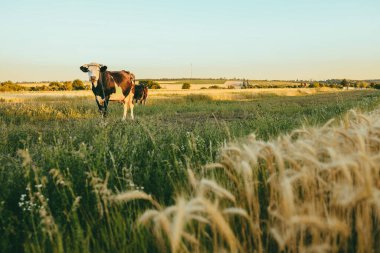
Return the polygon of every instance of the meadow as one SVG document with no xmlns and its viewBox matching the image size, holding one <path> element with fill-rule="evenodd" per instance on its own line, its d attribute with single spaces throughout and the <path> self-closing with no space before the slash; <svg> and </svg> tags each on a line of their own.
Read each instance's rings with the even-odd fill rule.
<svg viewBox="0 0 380 253">
<path fill-rule="evenodd" d="M 8 97 L 0 101 L 0 252 L 181 252 L 227 251 L 235 252 L 279 252 L 283 250 L 298 252 L 299 241 L 305 242 L 304 248 L 320 234 L 325 225 L 336 226 L 339 231 L 326 239 L 322 237 L 317 240 L 344 241 L 343 246 L 338 243 L 330 243 L 336 248 L 331 248 L 321 243 L 321 248 L 313 248 L 311 252 L 341 251 L 355 252 L 361 237 L 357 236 L 349 243 L 342 240 L 359 231 L 350 231 L 334 220 L 321 224 L 314 220 L 295 229 L 309 231 L 297 234 L 304 239 L 283 237 L 296 230 L 287 230 L 283 219 L 294 218 L 285 205 L 274 206 L 272 198 L 279 199 L 285 204 L 287 195 L 281 196 L 281 189 L 273 186 L 269 192 L 266 183 L 272 160 L 263 155 L 258 161 L 260 169 L 255 172 L 255 180 L 248 185 L 255 189 L 255 202 L 251 201 L 235 183 L 245 180 L 227 169 L 222 173 L 211 168 L 232 166 L 244 159 L 235 153 L 242 147 L 226 150 L 234 143 L 244 142 L 249 134 L 255 133 L 254 140 L 271 141 L 300 127 L 321 126 L 332 118 L 341 117 L 350 109 L 369 111 L 380 105 L 380 92 L 372 90 L 337 92 L 333 90 L 326 93 L 296 96 L 282 96 L 270 93 L 261 94 L 251 93 L 240 94 L 230 97 L 203 94 L 181 95 L 158 93 L 148 100 L 147 106 L 135 106 L 136 120 L 121 121 L 122 107 L 117 104 L 111 104 L 109 116 L 103 119 L 98 116 L 92 96 L 54 96 Z M 218 208 L 225 207 L 226 198 L 237 206 L 220 212 Z M 179 222 L 187 215 L 200 224 Z M 272 179 L 289 190 L 288 180 Z M 197 212 L 199 205 L 189 205 L 200 202 L 204 217 Z M 238 215 L 226 221 L 224 215 Z M 278 225 L 274 231 L 269 225 L 274 222 Z M 312 196 L 307 191 L 299 195 Z M 313 206 L 302 206 L 304 211 Z M 256 213 L 243 210 L 261 210 Z M 313 230 L 312 225 L 322 229 Z M 184 209 L 193 211 L 180 213 Z M 293 225 L 303 217 L 299 216 Z M 216 180 L 218 184 L 205 178 Z"/>
<path fill-rule="evenodd" d="M 182 84 L 187 83 L 192 84 L 190 89 L 194 90 L 198 90 L 202 88 L 208 88 L 212 86 L 216 86 L 227 89 L 231 85 L 238 89 L 239 88 L 237 84 L 241 83 L 241 79 L 222 79 L 224 78 L 217 79 L 203 78 L 205 79 L 196 78 L 194 79 L 159 79 L 153 80 L 160 84 L 163 89 L 176 90 L 181 90 Z M 265 80 L 264 80 L 249 80 L 250 83 L 258 88 L 281 88 L 292 87 L 300 84 L 300 82 L 292 81 Z M 25 82 L 16 83 L 23 87 L 28 88 L 48 86 L 50 82 L 35 82 L 31 83 Z M 90 82 L 84 81 L 84 85 L 91 86 Z"/>
</svg>

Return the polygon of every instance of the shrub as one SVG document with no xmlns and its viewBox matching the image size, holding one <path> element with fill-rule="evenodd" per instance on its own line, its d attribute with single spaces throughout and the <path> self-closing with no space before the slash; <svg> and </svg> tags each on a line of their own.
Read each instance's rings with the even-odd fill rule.
<svg viewBox="0 0 380 253">
<path fill-rule="evenodd" d="M 191 86 L 190 83 L 183 83 L 182 88 L 183 89 L 190 89 Z"/>
<path fill-rule="evenodd" d="M 223 89 L 223 88 L 217 85 L 212 85 L 211 87 L 210 85 L 208 89 Z"/>
<path fill-rule="evenodd" d="M 8 81 L 0 83 L 0 90 L 1 92 L 10 91 L 17 91 L 26 90 L 26 88 L 17 84 L 16 84 L 11 81 Z"/>
<path fill-rule="evenodd" d="M 30 90 L 33 91 L 51 91 L 51 88 L 47 87 L 49 86 L 43 85 L 41 86 L 37 86 L 33 87 L 32 86 Z"/>
<path fill-rule="evenodd" d="M 55 91 L 61 90 L 65 90 L 65 86 L 62 83 L 58 82 L 50 82 L 49 85 L 50 90 Z"/>
<path fill-rule="evenodd" d="M 150 89 L 161 89 L 161 87 L 159 83 L 155 81 L 151 80 L 142 80 L 138 82 L 140 83 L 138 84 L 143 85 L 149 88 Z"/>
<path fill-rule="evenodd" d="M 311 84 L 308 86 L 311 88 L 319 88 L 320 87 L 320 83 L 319 82 L 315 82 Z"/>
<path fill-rule="evenodd" d="M 67 90 L 72 90 L 73 89 L 72 82 L 71 81 L 67 81 L 63 83 L 64 89 Z"/>
<path fill-rule="evenodd" d="M 86 87 L 82 81 L 78 79 L 75 79 L 72 84 L 72 89 L 75 90 L 85 90 L 86 88 Z"/>
</svg>

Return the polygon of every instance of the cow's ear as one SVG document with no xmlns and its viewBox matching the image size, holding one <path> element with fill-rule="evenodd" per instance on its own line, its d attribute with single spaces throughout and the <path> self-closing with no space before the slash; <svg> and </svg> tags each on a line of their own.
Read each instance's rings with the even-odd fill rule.
<svg viewBox="0 0 380 253">
<path fill-rule="evenodd" d="M 87 67 L 81 66 L 80 69 L 84 72 L 88 72 L 89 71 Z"/>
<path fill-rule="evenodd" d="M 102 66 L 100 69 L 101 72 L 105 72 L 107 70 L 107 66 Z"/>
</svg>

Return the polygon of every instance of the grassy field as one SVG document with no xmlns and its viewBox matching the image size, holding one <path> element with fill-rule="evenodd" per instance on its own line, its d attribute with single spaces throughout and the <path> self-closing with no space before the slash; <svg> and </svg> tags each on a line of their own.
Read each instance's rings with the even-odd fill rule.
<svg viewBox="0 0 380 253">
<path fill-rule="evenodd" d="M 250 94 L 239 100 L 216 100 L 206 94 L 175 96 L 151 96 L 148 106 L 135 106 L 136 121 L 121 121 L 122 109 L 120 105 L 111 105 L 109 117 L 103 120 L 98 116 L 92 96 L 72 97 L 22 97 L 12 102 L 3 99 L 0 105 L 0 252 L 146 252 L 165 251 L 169 240 L 158 241 L 151 235 L 159 229 L 137 225 L 136 220 L 144 211 L 153 207 L 159 208 L 174 204 L 182 194 L 189 193 L 191 188 L 187 176 L 187 169 L 192 169 L 198 177 L 203 176 L 203 166 L 218 160 L 220 156 L 220 148 L 231 142 L 235 142 L 251 133 L 261 140 L 270 140 L 282 133 L 287 133 L 302 125 L 320 125 L 354 107 L 369 111 L 380 104 L 380 92 L 367 90 L 288 97 L 271 94 Z M 211 240 L 209 251 L 220 239 L 212 237 L 212 228 L 205 226 L 204 233 L 210 235 L 203 241 Z M 266 249 L 276 252 L 279 248 L 275 240 L 267 238 Z M 118 194 L 132 190 L 135 195 L 122 195 Z M 268 208 L 264 200 L 262 210 Z M 149 201 L 131 200 L 141 198 Z"/>
<path fill-rule="evenodd" d="M 191 83 L 191 90 L 198 90 L 202 88 L 207 88 L 211 86 L 215 86 L 216 85 L 222 88 L 227 88 L 232 83 L 240 82 L 238 79 L 237 81 L 226 79 L 210 79 L 204 78 L 206 79 L 181 79 L 159 80 L 155 80 L 160 84 L 162 88 L 172 90 L 177 90 L 181 89 L 183 83 Z M 288 86 L 293 86 L 298 83 L 292 81 L 260 80 L 249 80 L 251 85 L 260 86 L 261 88 L 270 87 L 270 86 L 278 88 L 284 88 Z M 39 83 L 17 83 L 24 87 L 37 87 L 45 85 L 48 86 L 50 82 Z M 86 81 L 85 80 L 84 84 L 90 87 L 90 82 Z"/>
<path fill-rule="evenodd" d="M 180 80 L 172 80 L 168 81 L 162 80 L 158 80 L 161 86 L 166 89 L 181 89 L 183 83 L 191 83 L 191 90 L 198 90 L 202 88 L 208 88 L 211 86 L 218 86 L 222 88 L 228 88 L 229 86 L 233 86 L 237 89 L 240 88 L 238 84 L 242 81 L 240 80 L 218 79 L 184 79 Z M 278 88 L 285 88 L 289 86 L 291 87 L 300 84 L 292 81 L 260 80 L 249 80 L 249 84 L 263 88 L 267 87 L 269 88 L 273 87 Z"/>
<path fill-rule="evenodd" d="M 188 83 L 196 85 L 209 84 L 223 84 L 228 80 L 226 79 L 180 79 L 176 80 L 168 80 L 170 81 L 162 80 L 156 80 L 160 83 L 175 84 L 179 84 Z"/>
<path fill-rule="evenodd" d="M 268 88 L 256 89 L 226 89 L 222 90 L 218 89 L 190 89 L 192 90 L 181 89 L 181 85 L 172 84 L 168 87 L 163 89 L 154 89 L 149 91 L 149 96 L 148 100 L 166 99 L 171 98 L 178 98 L 190 95 L 195 95 L 206 96 L 213 100 L 223 100 L 234 101 L 251 100 L 259 96 L 299 96 L 335 92 L 347 92 L 347 90 L 335 89 L 325 87 L 316 89 L 312 88 L 280 88 L 272 89 Z M 61 100 L 79 97 L 93 98 L 93 93 L 87 89 L 82 91 L 41 91 L 37 92 L 31 91 L 17 92 L 0 92 L 0 99 L 6 101 L 21 102 L 25 100 L 35 99 L 36 100 L 40 99 Z"/>
</svg>

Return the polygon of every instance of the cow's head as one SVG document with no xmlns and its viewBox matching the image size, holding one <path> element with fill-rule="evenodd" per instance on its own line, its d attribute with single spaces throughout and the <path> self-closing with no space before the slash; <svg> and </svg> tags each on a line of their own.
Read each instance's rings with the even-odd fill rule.
<svg viewBox="0 0 380 253">
<path fill-rule="evenodd" d="M 107 66 L 101 64 L 95 63 L 88 63 L 90 64 L 85 64 L 80 67 L 80 68 L 83 72 L 88 73 L 89 77 L 89 80 L 96 88 L 97 84 L 97 80 L 98 81 L 100 76 L 100 72 L 104 72 L 107 70 Z"/>
</svg>

